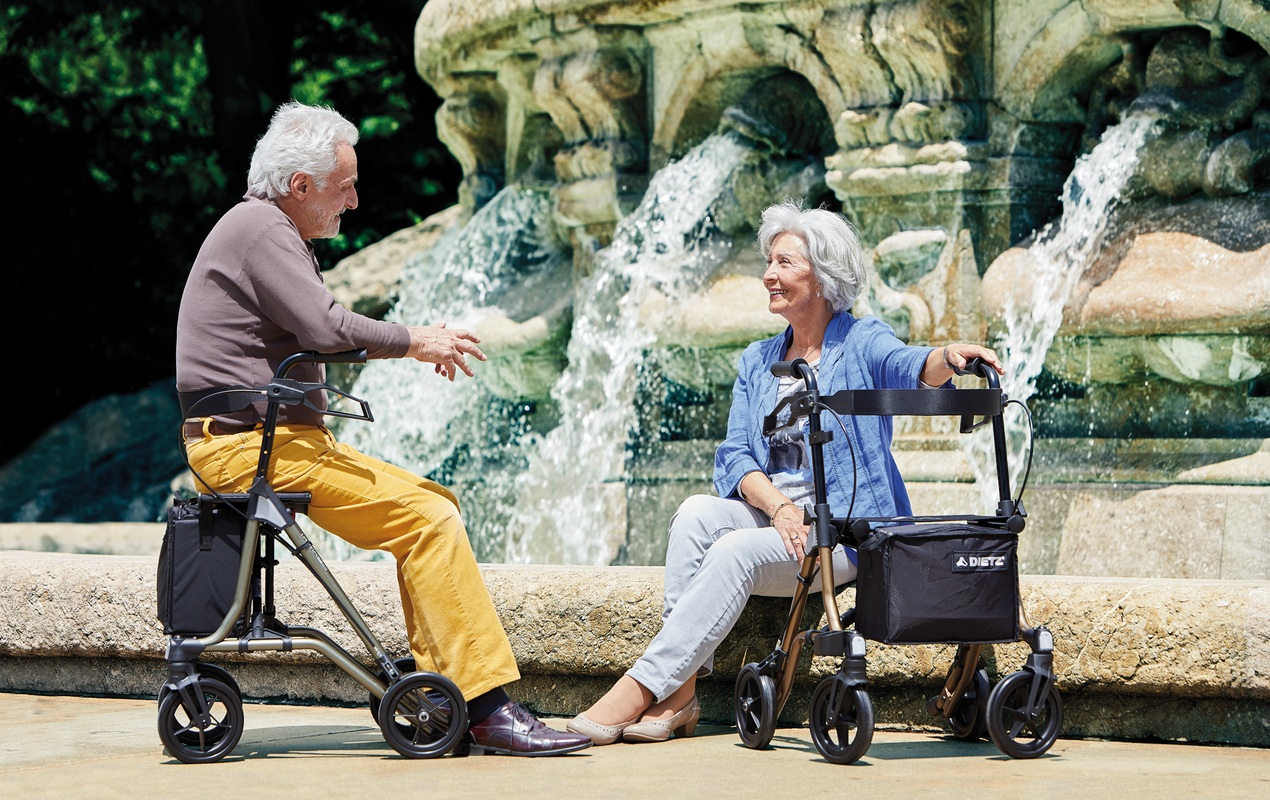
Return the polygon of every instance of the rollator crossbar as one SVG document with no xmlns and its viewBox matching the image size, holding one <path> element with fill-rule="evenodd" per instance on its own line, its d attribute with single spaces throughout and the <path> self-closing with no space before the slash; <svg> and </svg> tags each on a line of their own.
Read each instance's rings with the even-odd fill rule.
<svg viewBox="0 0 1270 800">
<path fill-rule="evenodd" d="M 829 396 L 817 396 L 813 390 L 795 393 L 781 400 L 771 414 L 764 416 L 763 434 L 769 435 L 782 425 L 776 421 L 781 411 L 790 407 L 790 417 L 785 426 L 809 414 L 818 407 L 845 416 L 960 416 L 964 419 L 962 432 L 969 432 L 965 428 L 965 418 L 977 416 L 989 417 L 1002 415 L 1007 398 L 999 388 L 961 389 L 954 391 L 896 389 L 843 390 Z"/>
</svg>

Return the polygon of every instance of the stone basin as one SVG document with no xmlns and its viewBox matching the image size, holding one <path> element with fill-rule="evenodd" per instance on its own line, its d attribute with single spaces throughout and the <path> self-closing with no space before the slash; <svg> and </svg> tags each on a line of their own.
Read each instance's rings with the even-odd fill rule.
<svg viewBox="0 0 1270 800">
<path fill-rule="evenodd" d="M 1044 624 L 1054 633 L 1054 669 L 1065 707 L 1063 735 L 1219 742 L 1264 747 L 1270 744 L 1264 717 L 1270 689 L 1270 582 L 1218 581 L 1023 576 L 1020 597 L 1031 624 Z M 153 557 L 0 552 L 0 691 L 153 696 L 162 680 L 164 638 L 154 617 L 155 575 Z M 508 691 L 540 712 L 572 716 L 587 707 L 639 656 L 660 627 L 662 569 L 644 567 L 618 568 L 482 565 L 482 573 L 523 675 Z M 937 690 L 954 650 L 948 645 L 885 646 L 869 642 L 869 687 L 879 724 L 940 730 L 941 726 L 924 712 L 925 699 Z M 301 702 L 367 703 L 367 691 L 312 652 L 219 656 L 249 697 Z M 704 718 L 723 721 L 732 718 L 732 683 L 740 666 L 768 654 L 783 624 L 789 602 L 778 598 L 754 598 L 716 654 L 716 674 L 700 683 Z M 392 565 L 338 563 L 330 567 L 390 652 L 401 653 L 407 645 Z M 298 564 L 286 563 L 277 568 L 279 614 L 290 623 L 321 628 L 356 655 L 364 650 L 317 583 Z M 808 698 L 816 683 L 836 671 L 836 658 L 806 658 L 782 718 L 789 724 L 805 723 Z M 1022 666 L 1026 644 L 988 645 L 988 669 L 994 680 Z M 818 602 L 810 603 L 802 623 L 813 626 L 824 613 Z M 847 588 L 838 601 L 852 606 L 855 591 Z"/>
<path fill-rule="evenodd" d="M 1087 271 L 1064 307 L 1063 324 L 1046 359 L 1047 369 L 1073 382 L 1121 384 L 1140 381 L 1152 374 L 1180 383 L 1223 385 L 1245 384 L 1270 372 L 1270 243 L 1245 253 L 1233 251 L 1200 237 L 1183 232 L 1167 231 L 1140 234 L 1134 239 L 1111 276 L 1099 282 L 1097 272 Z M 990 318 L 1001 319 L 1009 297 L 1017 304 L 1031 302 L 1027 249 L 1015 246 L 1001 255 L 984 276 L 983 291 L 984 308 Z"/>
</svg>

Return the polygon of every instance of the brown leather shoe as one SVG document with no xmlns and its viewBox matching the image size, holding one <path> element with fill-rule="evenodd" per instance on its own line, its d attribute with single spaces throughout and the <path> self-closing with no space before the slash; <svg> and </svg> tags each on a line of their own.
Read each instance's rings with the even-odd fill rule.
<svg viewBox="0 0 1270 800">
<path fill-rule="evenodd" d="M 592 740 L 584 735 L 553 730 L 537 719 L 520 704 L 508 702 L 483 722 L 472 726 L 464 740 L 455 750 L 457 755 L 474 755 L 495 754 L 531 757 L 557 755 L 577 751 L 592 745 Z"/>
</svg>

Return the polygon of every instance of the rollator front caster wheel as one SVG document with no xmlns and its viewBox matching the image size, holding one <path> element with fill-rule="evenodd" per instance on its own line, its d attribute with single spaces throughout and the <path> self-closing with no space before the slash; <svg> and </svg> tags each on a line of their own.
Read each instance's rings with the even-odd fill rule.
<svg viewBox="0 0 1270 800">
<path fill-rule="evenodd" d="M 874 716 L 870 697 L 864 689 L 846 686 L 836 675 L 820 682 L 811 699 L 809 721 L 813 742 L 822 756 L 831 763 L 848 764 L 860 759 L 870 747 L 874 730 Z"/>
<path fill-rule="evenodd" d="M 403 677 L 417 670 L 416 663 L 413 657 L 398 659 L 393 662 L 396 667 Z M 369 705 L 372 716 L 378 725 L 379 715 L 380 699 L 373 694 L 369 694 Z M 388 677 L 385 673 L 381 671 L 378 677 L 386 683 L 389 683 Z"/>
<path fill-rule="evenodd" d="M 453 683 L 439 674 L 427 672 L 415 672 L 405 676 L 387 691 L 379 708 L 379 725 L 386 741 L 401 755 L 408 758 L 433 758 L 445 755 L 455 748 L 468 729 L 467 706 L 461 693 Z"/>
<path fill-rule="evenodd" d="M 1027 713 L 1028 699 L 1034 677 L 1031 672 L 1019 671 L 1008 676 L 993 689 L 987 703 L 987 729 L 994 744 L 1007 755 L 1018 759 L 1034 758 L 1044 754 L 1056 741 L 1063 719 L 1062 702 L 1057 690 L 1051 685 L 1045 697 L 1039 698 L 1036 718 L 1030 721 Z"/>
<path fill-rule="evenodd" d="M 205 663 L 197 663 L 196 669 L 201 681 L 205 679 L 216 680 L 230 688 L 236 697 L 241 698 L 242 694 L 241 690 L 235 679 L 225 670 L 217 665 Z M 209 745 L 216 743 L 229 729 L 221 727 L 201 734 L 198 730 L 188 731 L 177 735 L 181 741 L 190 746 L 195 746 L 205 743 Z M 158 694 L 158 702 L 161 708 L 164 698 L 172 691 L 166 683 L 160 687 Z"/>
<path fill-rule="evenodd" d="M 953 736 L 963 741 L 976 742 L 985 735 L 987 720 L 986 708 L 991 686 L 986 670 L 978 669 L 956 708 L 948 718 Z"/>
<path fill-rule="evenodd" d="M 184 701 L 180 692 L 169 691 L 159 703 L 158 730 L 160 738 L 170 754 L 184 763 L 213 763 L 225 757 L 237 744 L 244 729 L 241 699 L 234 689 L 215 679 L 200 679 L 201 690 L 195 693 L 196 701 L 201 697 L 204 708 L 192 708 Z"/>
<path fill-rule="evenodd" d="M 734 692 L 734 714 L 740 737 L 747 748 L 762 749 L 769 744 L 774 734 L 776 721 L 775 694 L 774 682 L 770 676 L 760 674 L 757 664 L 750 663 L 743 668 L 738 676 Z"/>
</svg>

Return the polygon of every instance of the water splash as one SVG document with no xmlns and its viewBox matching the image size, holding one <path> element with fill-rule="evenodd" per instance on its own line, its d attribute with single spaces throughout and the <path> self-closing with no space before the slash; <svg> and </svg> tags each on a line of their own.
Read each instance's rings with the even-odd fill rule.
<svg viewBox="0 0 1270 800">
<path fill-rule="evenodd" d="M 552 198 L 548 189 L 514 186 L 505 188 L 462 227 L 449 230 L 433 249 L 411 259 L 402 271 L 402 293 L 387 319 L 409 325 L 427 325 L 444 320 L 449 327 L 472 329 L 490 315 L 504 316 L 520 322 L 553 302 L 551 297 L 569 286 L 570 257 L 558 247 L 551 220 Z M 455 426 L 470 408 L 486 403 L 489 394 L 462 376 L 451 382 L 434 375 L 432 367 L 407 359 L 371 362 L 359 378 L 354 392 L 371 400 L 378 421 L 372 426 L 349 427 L 349 443 L 377 457 L 423 474 L 437 474 L 467 440 Z"/>
<path fill-rule="evenodd" d="M 1153 115 L 1134 114 L 1106 130 L 1096 148 L 1078 160 L 1063 187 L 1061 219 L 1044 227 L 1015 273 L 1015 285 L 1008 294 L 1004 308 L 1005 334 L 996 347 L 1007 370 L 1000 383 L 1008 398 L 1025 401 L 1033 394 L 1048 351 L 1063 321 L 1063 309 L 1090 259 L 1100 250 L 1111 212 L 1137 168 L 1142 148 L 1158 122 Z M 986 508 L 994 511 L 998 499 L 990 431 L 985 427 L 964 444 Z M 1006 415 L 1012 486 L 1017 495 L 1019 479 L 1026 464 L 1027 426 L 1018 410 L 1011 409 Z"/>
<path fill-rule="evenodd" d="M 549 189 L 517 185 L 503 189 L 464 226 L 450 229 L 432 249 L 411 258 L 402 270 L 402 292 L 387 319 L 409 325 L 425 325 L 444 320 L 450 328 L 476 328 L 485 317 L 499 315 L 520 322 L 555 304 L 561 292 L 570 291 L 571 257 L 558 245 L 552 220 L 553 201 Z M 340 438 L 367 454 L 446 484 L 465 484 L 484 471 L 501 475 L 508 462 L 515 464 L 516 437 L 524 423 L 519 409 L 495 397 L 478 382 L 460 375 L 453 383 L 435 374 L 432 366 L 407 359 L 370 361 L 351 392 L 370 400 L 377 422 L 340 425 Z M 470 529 L 499 528 L 488 520 L 498 510 L 487 499 L 459 490 L 465 518 Z M 479 559 L 499 560 L 500 543 L 495 536 L 473 539 Z M 338 558 L 361 555 L 343 542 L 327 540 L 323 546 Z"/>
<path fill-rule="evenodd" d="M 676 313 L 727 255 L 732 239 L 717 228 L 710 212 L 737 169 L 756 153 L 737 132 L 712 136 L 653 177 L 640 207 L 618 224 L 612 244 L 596 254 L 592 274 L 575 280 L 569 256 L 556 245 L 549 190 L 513 186 L 503 190 L 463 228 L 449 231 L 432 250 L 410 261 L 403 274 L 404 291 L 389 319 L 415 325 L 444 319 L 453 327 L 473 328 L 491 314 L 522 321 L 558 301 L 561 292 L 572 292 L 573 318 L 565 368 L 546 401 L 519 405 L 497 399 L 477 381 L 439 379 L 428 366 L 405 360 L 371 362 L 353 390 L 373 403 L 377 423 L 345 427 L 342 437 L 366 453 L 456 488 L 478 559 L 514 563 L 608 564 L 625 540 L 628 443 L 638 436 L 635 397 L 639 369 L 661 326 Z"/>
<path fill-rule="evenodd" d="M 613 560 L 626 535 L 627 442 L 639 436 L 635 412 L 637 373 L 647 348 L 655 344 L 658 329 L 704 281 L 725 255 L 731 239 L 718 235 L 708 211 L 733 174 L 753 151 L 736 133 L 714 134 L 681 159 L 656 173 L 639 208 L 618 224 L 612 245 L 597 254 L 594 272 L 577 287 L 573 330 L 568 349 L 568 366 L 551 394 L 559 405 L 560 425 L 542 437 L 533 437 L 526 454 L 530 467 L 516 479 L 516 502 L 504 560 L 514 563 L 606 564 Z"/>
</svg>

